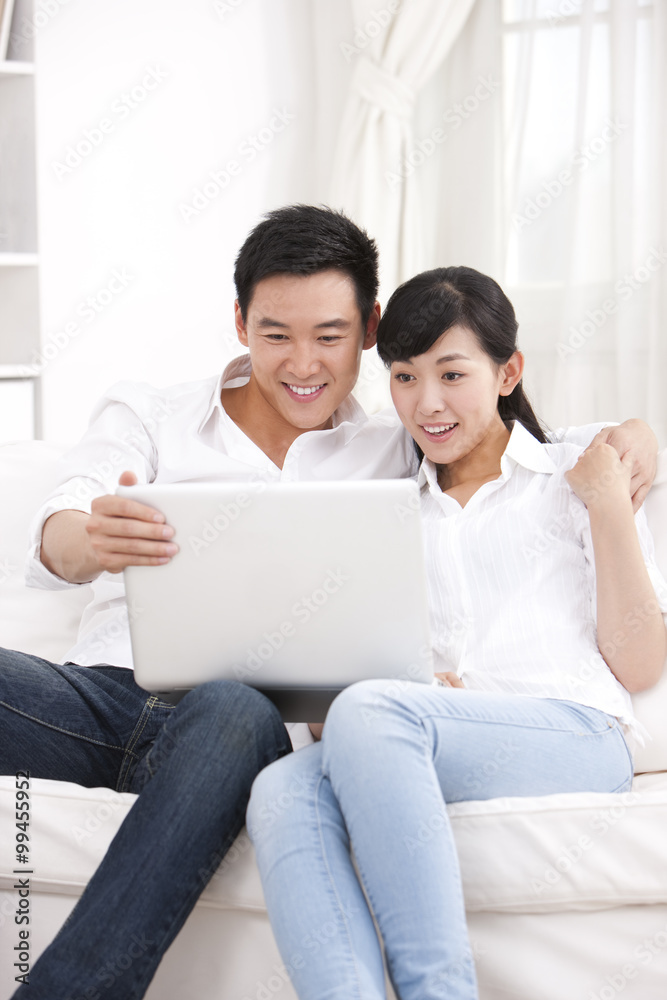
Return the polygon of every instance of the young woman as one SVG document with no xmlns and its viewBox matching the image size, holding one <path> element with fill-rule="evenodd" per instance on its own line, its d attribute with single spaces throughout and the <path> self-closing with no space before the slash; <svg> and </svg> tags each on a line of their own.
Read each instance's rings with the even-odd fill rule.
<svg viewBox="0 0 667 1000">
<path fill-rule="evenodd" d="M 495 281 L 467 268 L 445 268 L 420 274 L 400 287 L 390 300 L 378 332 L 378 352 L 391 369 L 392 398 L 424 459 L 420 474 L 435 658 L 441 686 L 372 681 L 348 687 L 331 706 L 321 742 L 270 765 L 255 781 L 248 816 L 270 915 L 283 959 L 301 1000 L 380 1000 L 385 994 L 379 931 L 395 991 L 402 1000 L 474 1000 L 477 992 L 457 859 L 445 803 L 502 796 L 528 796 L 577 791 L 623 792 L 633 781 L 631 746 L 641 737 L 628 694 L 653 685 L 662 671 L 667 643 L 656 587 L 667 611 L 666 586 L 654 564 L 643 513 L 634 518 L 629 491 L 629 471 L 611 447 L 549 444 L 521 388 L 523 359 L 516 347 L 517 324 L 511 305 Z"/>
</svg>

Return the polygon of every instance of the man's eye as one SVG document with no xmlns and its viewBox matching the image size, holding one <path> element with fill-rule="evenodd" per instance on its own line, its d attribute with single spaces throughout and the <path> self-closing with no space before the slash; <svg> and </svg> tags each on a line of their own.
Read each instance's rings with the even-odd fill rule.
<svg viewBox="0 0 667 1000">
<path fill-rule="evenodd" d="M 340 341 L 341 337 L 337 335 L 324 335 L 319 339 L 326 343 L 334 343 Z"/>
<path fill-rule="evenodd" d="M 283 341 L 287 339 L 286 335 L 277 333 L 271 333 L 267 335 L 268 339 L 275 341 Z"/>
</svg>

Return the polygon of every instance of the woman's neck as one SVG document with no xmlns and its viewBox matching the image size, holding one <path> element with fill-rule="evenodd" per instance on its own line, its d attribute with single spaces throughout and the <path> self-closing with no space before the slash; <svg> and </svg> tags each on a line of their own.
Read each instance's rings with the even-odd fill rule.
<svg viewBox="0 0 667 1000">
<path fill-rule="evenodd" d="M 499 477 L 501 473 L 501 459 L 506 449 L 511 432 L 499 419 L 484 438 L 471 452 L 451 464 L 437 466 L 437 481 L 442 491 L 454 497 L 463 506 L 482 485 Z"/>
</svg>

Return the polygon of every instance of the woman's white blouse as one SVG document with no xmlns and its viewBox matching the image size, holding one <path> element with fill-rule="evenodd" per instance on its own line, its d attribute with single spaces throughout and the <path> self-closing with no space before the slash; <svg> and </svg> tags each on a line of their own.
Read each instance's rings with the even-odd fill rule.
<svg viewBox="0 0 667 1000">
<path fill-rule="evenodd" d="M 563 478 L 583 449 L 570 443 L 542 445 L 516 421 L 501 463 L 501 478 L 481 486 L 464 508 L 438 488 L 436 468 L 425 458 L 419 474 L 421 494 L 435 671 L 455 670 L 469 689 L 563 699 L 597 708 L 620 719 L 631 749 L 643 740 L 644 730 L 634 718 L 630 696 L 608 668 L 597 647 L 595 570 L 588 512 Z M 644 558 L 663 614 L 667 613 L 667 585 L 654 561 L 653 544 L 642 509 L 635 518 Z M 629 628 L 641 621 L 642 608 L 635 609 L 635 618 L 618 626 Z"/>
</svg>

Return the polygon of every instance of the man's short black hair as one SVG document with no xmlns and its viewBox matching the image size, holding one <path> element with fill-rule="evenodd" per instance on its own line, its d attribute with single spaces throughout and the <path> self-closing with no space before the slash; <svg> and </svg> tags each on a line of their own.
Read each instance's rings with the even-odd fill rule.
<svg viewBox="0 0 667 1000">
<path fill-rule="evenodd" d="M 238 301 L 243 319 L 247 319 L 247 311 L 256 287 L 260 281 L 274 275 L 285 274 L 307 276 L 333 268 L 347 275 L 354 281 L 357 302 L 364 327 L 372 313 L 378 290 L 378 254 L 375 241 L 345 215 L 329 208 L 298 204 L 270 211 L 247 237 L 236 258 L 234 277 Z"/>
</svg>

